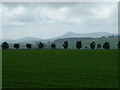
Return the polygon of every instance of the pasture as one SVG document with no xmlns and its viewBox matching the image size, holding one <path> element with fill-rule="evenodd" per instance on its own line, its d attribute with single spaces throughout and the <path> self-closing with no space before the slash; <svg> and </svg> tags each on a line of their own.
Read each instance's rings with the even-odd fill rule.
<svg viewBox="0 0 120 90">
<path fill-rule="evenodd" d="M 55 50 L 49 49 L 22 49 L 18 50 L 14 49 L 10 49 L 6 50 L 3 50 L 2 53 L 2 64 L 3 72 L 2 70 L 3 80 L 2 85 L 3 83 L 3 88 L 117 88 L 118 80 L 118 50 L 116 49 L 105 50 L 103 49 L 98 50 L 98 49 L 93 50 L 87 49 L 78 50 L 72 49 L 65 50 L 63 49 L 53 49 Z"/>
</svg>

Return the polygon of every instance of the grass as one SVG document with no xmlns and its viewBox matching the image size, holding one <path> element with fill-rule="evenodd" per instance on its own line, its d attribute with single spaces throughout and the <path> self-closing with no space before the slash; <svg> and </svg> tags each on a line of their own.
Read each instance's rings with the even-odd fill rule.
<svg viewBox="0 0 120 90">
<path fill-rule="evenodd" d="M 71 50 L 62 50 L 58 49 L 52 50 L 53 49 L 47 50 L 48 49 L 41 50 L 35 49 L 37 50 L 32 49 L 26 50 L 14 50 L 11 49 L 7 50 L 3 50 L 3 77 L 3 88 L 117 88 L 118 74 L 118 51 L 114 49 L 108 50 Z"/>
</svg>

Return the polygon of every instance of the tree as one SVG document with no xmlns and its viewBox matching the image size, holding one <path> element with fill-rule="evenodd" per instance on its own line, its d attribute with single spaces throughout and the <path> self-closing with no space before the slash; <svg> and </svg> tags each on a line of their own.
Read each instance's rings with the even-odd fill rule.
<svg viewBox="0 0 120 90">
<path fill-rule="evenodd" d="M 118 43 L 118 49 L 120 49 L 120 40 Z"/>
<path fill-rule="evenodd" d="M 103 45 L 103 48 L 106 49 L 110 49 L 110 45 L 109 42 L 105 42 Z"/>
<path fill-rule="evenodd" d="M 8 43 L 6 42 L 2 43 L 2 47 L 1 45 L 2 49 L 8 49 L 9 47 Z"/>
<path fill-rule="evenodd" d="M 27 45 L 26 43 L 26 46 L 29 50 L 32 46 L 32 45 L 28 43 Z"/>
<path fill-rule="evenodd" d="M 97 48 L 100 49 L 101 48 L 101 44 L 97 44 Z"/>
<path fill-rule="evenodd" d="M 44 43 L 40 42 L 38 45 L 38 49 L 39 47 L 40 49 L 45 47 Z"/>
<path fill-rule="evenodd" d="M 66 40 L 62 46 L 65 48 L 63 49 L 66 49 L 68 48 L 68 42 Z"/>
<path fill-rule="evenodd" d="M 94 41 L 91 43 L 90 44 L 91 49 L 94 49 L 96 44 Z"/>
<path fill-rule="evenodd" d="M 78 49 L 82 48 L 82 42 L 81 41 L 77 41 L 76 44 L 76 48 Z"/>
<path fill-rule="evenodd" d="M 56 46 L 53 42 L 51 45 L 52 50 L 53 49 L 57 48 L 56 47 Z"/>
<path fill-rule="evenodd" d="M 16 43 L 14 44 L 14 48 L 19 49 L 20 45 Z"/>
</svg>

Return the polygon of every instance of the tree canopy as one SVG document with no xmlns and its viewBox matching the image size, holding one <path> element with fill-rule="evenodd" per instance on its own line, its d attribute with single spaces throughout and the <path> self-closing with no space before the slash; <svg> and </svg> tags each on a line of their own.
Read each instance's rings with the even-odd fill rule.
<svg viewBox="0 0 120 90">
<path fill-rule="evenodd" d="M 98 50 L 99 49 L 101 48 L 101 44 L 99 42 L 97 45 Z"/>
<path fill-rule="evenodd" d="M 16 43 L 14 44 L 14 48 L 19 49 L 20 45 Z"/>
<path fill-rule="evenodd" d="M 78 49 L 82 48 L 82 42 L 81 41 L 77 41 L 76 44 L 76 48 Z"/>
<path fill-rule="evenodd" d="M 56 47 L 55 43 L 52 43 L 51 46 L 52 49 L 55 49 Z"/>
<path fill-rule="evenodd" d="M 96 43 L 94 41 L 91 43 L 90 44 L 91 49 L 95 49 L 95 47 Z"/>
<path fill-rule="evenodd" d="M 66 40 L 63 45 L 64 49 L 67 49 L 68 47 L 68 42 Z"/>
<path fill-rule="evenodd" d="M 105 42 L 103 45 L 103 48 L 106 49 L 110 49 L 110 45 L 109 42 Z"/>
<path fill-rule="evenodd" d="M 3 50 L 4 49 L 8 49 L 9 47 L 8 43 L 7 42 L 3 42 L 1 46 Z"/>
<path fill-rule="evenodd" d="M 38 49 L 39 47 L 40 49 L 45 47 L 44 43 L 40 42 L 38 45 Z"/>
<path fill-rule="evenodd" d="M 27 45 L 26 43 L 26 46 L 29 50 L 32 46 L 32 45 L 28 43 Z"/>
<path fill-rule="evenodd" d="M 118 49 L 120 49 L 120 40 L 118 43 Z"/>
</svg>

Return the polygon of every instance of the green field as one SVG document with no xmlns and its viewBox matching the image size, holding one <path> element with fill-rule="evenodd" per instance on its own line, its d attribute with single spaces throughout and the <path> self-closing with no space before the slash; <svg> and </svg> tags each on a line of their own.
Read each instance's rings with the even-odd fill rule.
<svg viewBox="0 0 120 90">
<path fill-rule="evenodd" d="M 102 50 L 90 50 L 86 49 L 80 50 L 66 50 L 54 49 L 56 50 L 49 49 L 37 50 L 39 49 L 33 50 L 34 49 L 24 50 L 15 50 L 9 49 L 7 50 L 3 50 L 3 88 L 117 88 L 118 80 L 118 50 L 116 49 L 106 50 L 100 49 Z"/>
</svg>

